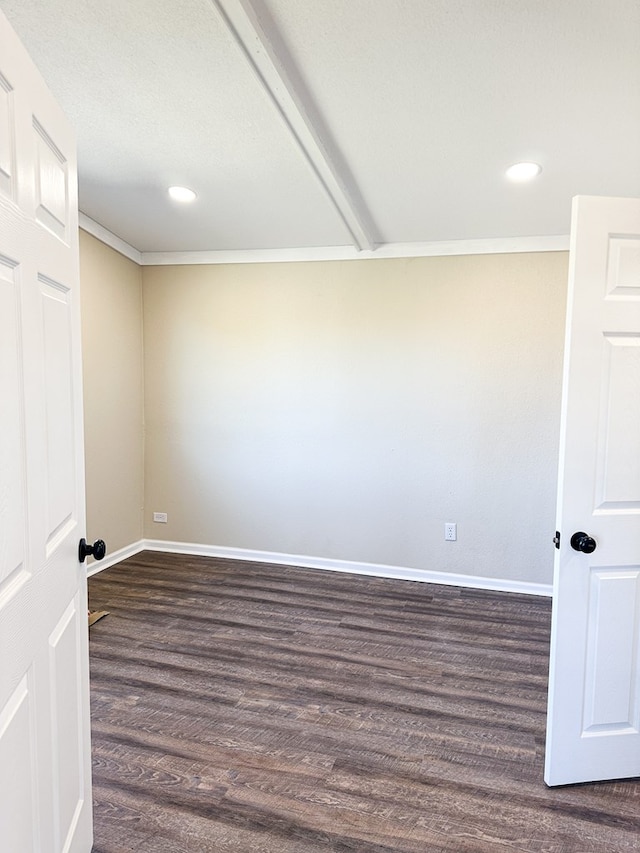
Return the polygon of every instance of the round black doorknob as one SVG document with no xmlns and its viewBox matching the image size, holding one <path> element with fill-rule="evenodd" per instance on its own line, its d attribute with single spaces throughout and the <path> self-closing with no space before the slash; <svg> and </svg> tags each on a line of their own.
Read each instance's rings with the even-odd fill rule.
<svg viewBox="0 0 640 853">
<path fill-rule="evenodd" d="M 570 542 L 572 548 L 577 551 L 589 554 L 596 550 L 597 544 L 595 540 L 587 534 L 583 532 L 577 532 L 572 535 Z"/>
<path fill-rule="evenodd" d="M 92 545 L 87 543 L 85 539 L 81 537 L 78 550 L 78 558 L 80 563 L 84 562 L 87 556 L 92 556 L 97 560 L 102 560 L 106 553 L 106 545 L 104 541 L 98 538 Z"/>
<path fill-rule="evenodd" d="M 99 539 L 94 542 L 92 547 L 94 559 L 98 560 L 98 561 L 103 559 L 106 553 L 106 544 L 103 540 Z"/>
</svg>

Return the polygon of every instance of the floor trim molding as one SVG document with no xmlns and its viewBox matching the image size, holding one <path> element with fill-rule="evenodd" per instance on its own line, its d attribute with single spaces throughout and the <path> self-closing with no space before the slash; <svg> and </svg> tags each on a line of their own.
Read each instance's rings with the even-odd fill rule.
<svg viewBox="0 0 640 853">
<path fill-rule="evenodd" d="M 134 553 L 145 550 L 257 562 L 286 565 L 378 577 L 407 580 L 505 592 L 510 592 L 548 597 L 552 597 L 552 584 L 545 584 L 505 579 L 459 574 L 361 562 L 348 561 L 264 551 L 161 540 L 146 539 L 136 544 Z"/>
<path fill-rule="evenodd" d="M 145 540 L 139 540 L 134 543 L 107 554 L 103 560 L 98 562 L 94 560 L 87 565 L 87 577 L 90 577 L 126 559 L 139 553 L 145 549 Z"/>
</svg>

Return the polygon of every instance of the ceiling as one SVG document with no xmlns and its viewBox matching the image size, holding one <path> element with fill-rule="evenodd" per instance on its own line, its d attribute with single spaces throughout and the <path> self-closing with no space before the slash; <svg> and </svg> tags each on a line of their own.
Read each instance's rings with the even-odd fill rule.
<svg viewBox="0 0 640 853">
<path fill-rule="evenodd" d="M 76 129 L 78 139 L 80 211 L 142 253 L 348 247 L 368 253 L 380 246 L 521 238 L 555 238 L 569 233 L 571 197 L 577 194 L 640 196 L 640 2 L 633 0 L 247 0 L 0 0 L 0 6 L 22 39 Z M 510 183 L 503 173 L 510 164 L 531 159 L 544 167 L 541 176 L 527 185 Z M 176 184 L 193 188 L 199 196 L 189 207 L 170 200 L 165 189 Z"/>
</svg>

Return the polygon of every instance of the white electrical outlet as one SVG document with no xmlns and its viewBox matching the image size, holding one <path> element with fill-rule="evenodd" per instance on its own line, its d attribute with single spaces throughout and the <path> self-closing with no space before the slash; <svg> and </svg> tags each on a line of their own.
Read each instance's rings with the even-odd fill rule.
<svg viewBox="0 0 640 853">
<path fill-rule="evenodd" d="M 168 519 L 168 516 L 166 512 L 153 512 L 153 521 L 161 523 L 167 523 Z"/>
<path fill-rule="evenodd" d="M 445 541 L 457 541 L 457 523 L 449 522 L 445 524 Z"/>
</svg>

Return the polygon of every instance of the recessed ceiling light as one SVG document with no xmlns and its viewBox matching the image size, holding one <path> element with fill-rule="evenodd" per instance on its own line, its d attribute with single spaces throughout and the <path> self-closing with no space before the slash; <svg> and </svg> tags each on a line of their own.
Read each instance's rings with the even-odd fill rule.
<svg viewBox="0 0 640 853">
<path fill-rule="evenodd" d="M 194 191 L 188 188 L 180 186 L 173 186 L 168 189 L 169 196 L 174 200 L 185 203 L 194 201 L 198 195 Z"/>
<path fill-rule="evenodd" d="M 531 162 L 521 162 L 513 165 L 506 170 L 506 176 L 513 181 L 525 181 L 530 180 L 538 176 L 541 172 L 542 168 L 539 164 Z"/>
</svg>

